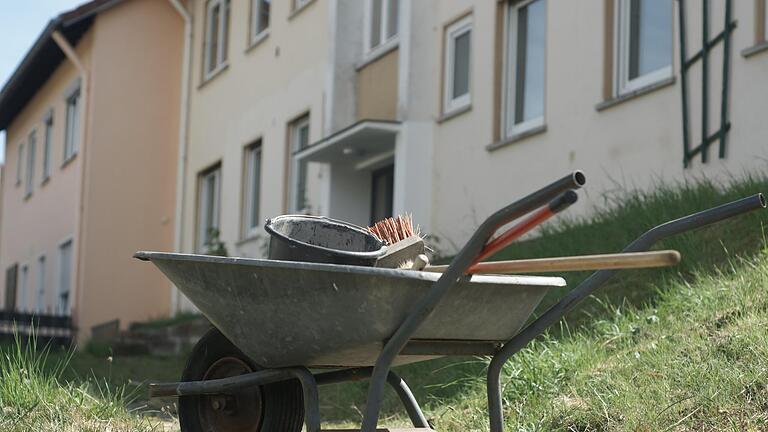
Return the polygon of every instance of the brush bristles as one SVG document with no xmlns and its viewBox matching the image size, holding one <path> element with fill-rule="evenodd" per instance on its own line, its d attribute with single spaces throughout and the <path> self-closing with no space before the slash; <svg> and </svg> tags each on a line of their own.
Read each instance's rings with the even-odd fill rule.
<svg viewBox="0 0 768 432">
<path fill-rule="evenodd" d="M 414 230 L 412 215 L 398 216 L 388 218 L 378 222 L 372 227 L 368 227 L 368 231 L 387 244 L 391 245 L 418 234 L 418 228 Z"/>
</svg>

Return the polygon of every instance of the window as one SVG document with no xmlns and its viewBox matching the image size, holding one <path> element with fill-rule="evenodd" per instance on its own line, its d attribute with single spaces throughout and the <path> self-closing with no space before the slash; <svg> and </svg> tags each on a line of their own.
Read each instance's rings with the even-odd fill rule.
<svg viewBox="0 0 768 432">
<path fill-rule="evenodd" d="M 271 0 L 251 0 L 251 18 L 250 39 L 250 43 L 253 44 L 257 42 L 266 35 L 265 31 L 269 29 L 270 12 Z"/>
<path fill-rule="evenodd" d="M 42 178 L 43 182 L 49 178 L 51 173 L 51 157 L 53 133 L 53 113 L 49 112 L 44 121 L 44 142 L 43 155 Z"/>
<path fill-rule="evenodd" d="M 22 177 L 24 160 L 24 143 L 19 143 L 18 148 L 17 162 L 16 169 L 16 186 L 20 186 L 22 181 Z"/>
<path fill-rule="evenodd" d="M 204 60 L 204 78 L 207 79 L 224 67 L 227 59 L 228 39 L 229 7 L 229 0 L 209 0 L 207 6 Z"/>
<path fill-rule="evenodd" d="M 544 120 L 546 34 L 546 0 L 534 0 L 509 4 L 506 26 L 506 55 L 504 79 L 504 102 L 503 135 L 509 137 L 543 125 Z"/>
<path fill-rule="evenodd" d="M 616 94 L 621 95 L 635 90 L 672 76 L 672 51 L 673 39 L 672 4 L 667 0 L 617 0 L 616 26 L 618 39 L 616 45 Z"/>
<path fill-rule="evenodd" d="M 197 251 L 201 253 L 208 253 L 210 248 L 214 242 L 218 240 L 219 232 L 220 185 L 221 171 L 221 166 L 218 165 L 205 171 L 199 175 L 198 188 L 198 208 Z"/>
<path fill-rule="evenodd" d="M 45 310 L 45 289 L 46 267 L 46 257 L 42 254 L 38 259 L 37 265 L 38 263 L 37 282 L 37 290 L 36 305 L 35 309 L 37 313 L 43 313 Z"/>
<path fill-rule="evenodd" d="M 5 288 L 5 300 L 4 304 L 6 312 L 13 312 L 16 310 L 17 302 L 17 289 L 18 277 L 17 279 L 18 271 L 18 264 L 14 264 L 6 269 Z"/>
<path fill-rule="evenodd" d="M 370 52 L 390 41 L 394 40 L 398 33 L 399 0 L 367 0 L 366 7 L 365 30 L 365 51 Z"/>
<path fill-rule="evenodd" d="M 29 284 L 29 270 L 28 265 L 22 265 L 21 269 L 19 287 L 19 292 L 18 309 L 22 312 L 26 312 L 28 309 L 28 292 Z"/>
<path fill-rule="evenodd" d="M 72 240 L 67 240 L 59 246 L 59 283 L 57 312 L 63 315 L 69 315 L 70 309 L 71 278 L 72 274 Z"/>
<path fill-rule="evenodd" d="M 292 161 L 291 174 L 290 178 L 292 187 L 291 201 L 289 210 L 292 212 L 298 212 L 302 213 L 307 212 L 308 203 L 306 195 L 307 187 L 307 163 L 304 161 L 296 161 L 293 155 L 309 146 L 309 115 L 307 114 L 291 123 L 289 133 L 290 146 Z"/>
<path fill-rule="evenodd" d="M 245 148 L 245 174 L 244 179 L 243 232 L 245 237 L 250 236 L 258 232 L 259 220 L 259 206 L 261 178 L 261 140 Z"/>
<path fill-rule="evenodd" d="M 472 17 L 468 16 L 446 28 L 444 86 L 444 105 L 443 109 L 445 113 L 470 105 L 470 79 L 471 49 Z"/>
<path fill-rule="evenodd" d="M 33 192 L 34 182 L 35 159 L 36 155 L 36 132 L 32 131 L 28 138 L 27 163 L 26 171 L 25 192 L 25 196 L 27 197 L 31 196 Z"/>
<path fill-rule="evenodd" d="M 76 156 L 79 147 L 80 135 L 81 95 L 78 87 L 66 100 L 66 122 L 64 148 L 64 161 L 67 162 Z"/>
</svg>

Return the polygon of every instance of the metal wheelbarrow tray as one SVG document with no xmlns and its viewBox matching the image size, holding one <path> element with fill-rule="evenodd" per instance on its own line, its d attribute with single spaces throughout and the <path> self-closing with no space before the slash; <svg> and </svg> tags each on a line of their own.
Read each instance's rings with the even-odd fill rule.
<svg viewBox="0 0 768 432">
<path fill-rule="evenodd" d="M 294 366 L 329 367 L 372 366 L 387 340 L 407 316 L 409 309 L 429 290 L 440 274 L 371 267 L 146 252 L 137 254 L 139 258 L 151 260 L 222 333 L 260 366 L 274 368 Z M 401 352 L 395 363 L 402 364 L 442 355 L 489 355 L 519 330 L 550 287 L 565 287 L 565 281 L 558 277 L 518 276 L 476 276 L 457 284 L 413 336 L 405 351 Z"/>
<path fill-rule="evenodd" d="M 375 432 L 385 385 L 393 386 L 415 427 L 425 430 L 431 428 L 405 382 L 390 370 L 393 365 L 452 355 L 492 355 L 487 374 L 488 402 L 491 432 L 503 431 L 500 375 L 505 362 L 613 276 L 618 270 L 599 270 L 563 296 L 555 305 L 522 328 L 548 289 L 566 284 L 562 278 L 530 276 L 468 276 L 464 275 L 495 231 L 505 224 L 543 206 L 565 192 L 583 186 L 585 178 L 579 170 L 490 215 L 459 252 L 442 275 L 394 269 L 147 252 L 138 252 L 135 257 L 154 262 L 219 330 L 203 338 L 190 357 L 187 369 L 204 356 L 214 365 L 218 364 L 209 347 L 227 345 L 236 358 L 225 372 L 201 373 L 180 383 L 150 384 L 150 396 L 178 396 L 182 430 L 223 432 L 238 430 L 252 430 L 262 432 L 299 432 L 303 421 L 308 432 L 320 431 L 318 385 L 370 378 L 361 432 Z M 644 233 L 622 251 L 639 252 L 649 249 L 659 240 L 766 206 L 762 194 L 756 195 L 662 224 Z M 185 429 L 184 414 L 197 418 Z M 333 367 L 337 370 L 325 372 L 308 368 Z"/>
</svg>

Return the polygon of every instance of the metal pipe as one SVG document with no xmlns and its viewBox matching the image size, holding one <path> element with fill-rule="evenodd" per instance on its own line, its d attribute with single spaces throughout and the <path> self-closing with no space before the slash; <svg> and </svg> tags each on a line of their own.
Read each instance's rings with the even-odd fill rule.
<svg viewBox="0 0 768 432">
<path fill-rule="evenodd" d="M 79 319 L 80 304 L 83 298 L 84 283 L 82 283 L 84 262 L 82 255 L 83 249 L 87 214 L 84 210 L 87 189 L 88 171 L 87 157 L 89 132 L 88 124 L 90 107 L 90 75 L 88 69 L 78 55 L 75 49 L 59 30 L 55 30 L 52 34 L 52 38 L 65 55 L 74 65 L 78 71 L 81 79 L 80 88 L 81 109 L 80 128 L 80 142 L 74 144 L 79 146 L 79 151 L 81 159 L 81 172 L 79 190 L 76 206 L 77 220 L 74 237 L 75 273 L 74 277 L 75 283 L 73 297 L 75 323 L 77 327 Z"/>
<path fill-rule="evenodd" d="M 682 106 L 683 146 L 684 154 L 683 156 L 684 168 L 688 167 L 691 159 L 690 150 L 689 125 L 688 98 L 688 83 L 687 76 L 689 67 L 688 64 L 686 44 L 685 5 L 685 0 L 679 0 L 679 8 L 678 12 L 679 24 L 679 32 L 680 36 L 679 40 L 680 46 L 680 67 L 681 71 L 680 75 L 681 79 Z"/>
<path fill-rule="evenodd" d="M 411 337 L 432 312 L 447 292 L 465 273 L 491 236 L 499 227 L 536 209 L 547 204 L 551 200 L 567 190 L 580 188 L 586 181 L 583 172 L 576 171 L 496 212 L 484 221 L 466 244 L 453 259 L 450 266 L 434 284 L 428 293 L 416 304 L 388 342 L 384 346 L 375 364 L 368 392 L 367 401 L 362 423 L 361 432 L 375 432 L 385 383 L 392 363 Z"/>
<path fill-rule="evenodd" d="M 186 382 L 164 383 L 154 383 L 149 385 L 149 394 L 150 398 L 159 397 L 171 397 L 229 393 L 251 387 L 255 387 L 259 386 L 287 380 L 295 378 L 295 373 L 290 369 L 268 369 L 231 377 L 211 380 Z"/>
<path fill-rule="evenodd" d="M 503 366 L 507 360 L 567 313 L 578 303 L 590 295 L 615 274 L 618 270 L 602 270 L 594 273 L 566 295 L 558 302 L 509 341 L 504 346 L 493 358 L 487 371 L 487 387 L 491 432 L 503 432 L 503 419 L 500 377 Z M 659 225 L 646 232 L 624 248 L 623 252 L 637 252 L 647 250 L 661 239 L 703 227 L 750 211 L 766 207 L 766 202 L 762 193 L 751 196 Z"/>
<path fill-rule="evenodd" d="M 182 252 L 182 242 L 184 223 L 184 211 L 186 184 L 186 171 L 188 132 L 190 80 L 191 58 L 191 51 L 193 32 L 192 17 L 188 10 L 177 0 L 168 0 L 184 21 L 184 44 L 182 62 L 181 87 L 178 138 L 178 151 L 174 223 L 174 251 Z M 171 310 L 173 314 L 179 311 L 179 303 L 180 293 L 176 287 L 172 285 L 171 294 Z"/>
</svg>

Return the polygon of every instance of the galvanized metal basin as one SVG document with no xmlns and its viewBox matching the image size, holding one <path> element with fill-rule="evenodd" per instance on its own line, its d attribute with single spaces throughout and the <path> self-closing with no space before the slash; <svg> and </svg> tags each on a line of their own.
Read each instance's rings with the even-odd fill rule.
<svg viewBox="0 0 768 432">
<path fill-rule="evenodd" d="M 385 341 L 392 335 L 414 305 L 440 276 L 439 274 L 382 268 L 152 252 L 138 252 L 134 257 L 153 262 L 221 332 L 259 365 L 270 368 L 291 366 L 334 367 L 372 366 Z M 412 338 L 412 349 L 406 348 L 395 363 L 402 364 L 450 354 L 490 354 L 488 350 L 509 339 L 517 333 L 550 287 L 564 287 L 565 281 L 558 277 L 474 275 L 457 283 Z"/>
</svg>

